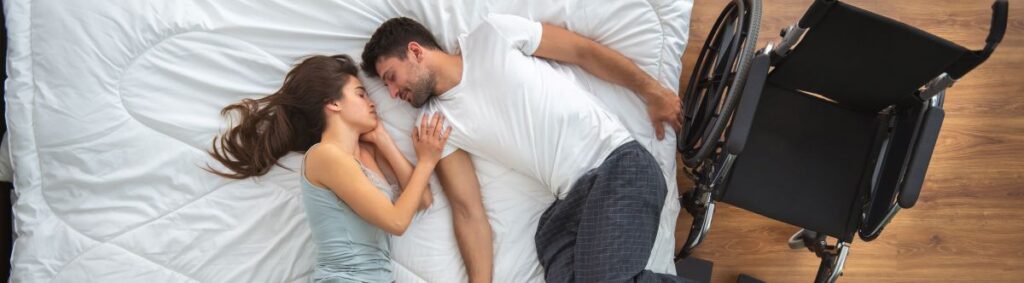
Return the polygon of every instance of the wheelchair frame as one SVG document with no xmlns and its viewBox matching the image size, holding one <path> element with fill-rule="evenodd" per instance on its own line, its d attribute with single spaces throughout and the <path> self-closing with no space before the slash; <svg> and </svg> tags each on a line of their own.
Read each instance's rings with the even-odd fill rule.
<svg viewBox="0 0 1024 283">
<path fill-rule="evenodd" d="M 695 187 L 682 195 L 680 200 L 684 208 L 694 218 L 686 241 L 676 258 L 680 259 L 689 255 L 706 237 L 712 223 L 717 201 L 723 196 L 720 187 L 727 178 L 737 157 L 743 151 L 757 105 L 771 69 L 793 50 L 812 26 L 811 22 L 822 18 L 834 0 L 816 0 L 799 22 L 781 30 L 779 44 L 770 43 L 754 53 L 761 14 L 761 0 L 734 0 L 728 4 L 714 24 L 697 60 L 683 100 L 684 129 L 680 133 L 677 146 L 684 162 L 686 175 L 694 181 Z M 889 205 L 881 221 L 869 222 L 869 208 L 863 211 L 857 224 L 857 233 L 864 242 L 874 240 L 901 209 L 912 207 L 916 201 L 931 154 L 929 149 L 922 164 L 904 164 L 900 176 L 911 175 L 910 182 L 916 182 L 916 191 L 909 191 L 905 188 L 897 188 L 891 202 L 876 204 L 862 194 L 858 199 L 864 200 L 863 206 Z M 830 245 L 825 234 L 802 229 L 790 238 L 789 247 L 796 249 L 805 247 L 821 259 L 815 282 L 835 282 L 841 275 L 853 239 L 838 239 Z M 923 104 L 916 115 L 923 117 L 930 111 L 937 115 L 941 126 L 945 93 L 957 80 L 948 73 L 943 72 L 918 89 L 915 95 Z M 1005 30 L 1007 10 L 1006 0 L 997 0 L 993 6 L 992 26 L 985 49 L 979 52 L 983 60 L 989 56 L 1001 39 Z M 890 131 L 881 142 L 873 161 L 871 188 L 866 194 L 872 195 L 879 186 L 879 178 L 888 148 L 895 135 Z M 915 150 L 920 132 L 928 130 L 937 135 L 938 126 L 926 129 L 927 117 L 918 121 L 910 137 L 910 147 Z M 888 123 L 889 130 L 894 130 L 896 115 L 890 115 Z M 893 110 L 893 105 L 879 112 L 884 115 Z"/>
</svg>

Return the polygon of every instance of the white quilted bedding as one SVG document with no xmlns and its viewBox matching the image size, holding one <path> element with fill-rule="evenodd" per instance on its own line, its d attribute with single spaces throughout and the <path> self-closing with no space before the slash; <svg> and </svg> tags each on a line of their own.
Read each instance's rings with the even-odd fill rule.
<svg viewBox="0 0 1024 283">
<path fill-rule="evenodd" d="M 319 0 L 285 1 L 113 0 L 93 1 L 4 0 L 9 37 L 7 95 L 7 118 L 17 200 L 14 207 L 17 238 L 12 258 L 14 282 L 307 282 L 314 256 L 295 171 L 277 167 L 261 178 L 237 181 L 220 178 L 201 169 L 214 161 L 205 153 L 213 137 L 227 127 L 218 110 L 241 99 L 264 96 L 277 89 L 290 66 L 305 55 L 347 53 L 357 57 L 369 36 L 382 21 L 401 15 L 417 19 L 433 30 L 444 47 L 451 50 L 459 33 L 469 30 L 490 12 L 515 14 L 564 26 L 621 51 L 666 85 L 677 89 L 681 55 L 687 38 L 691 0 L 632 0 L 610 1 L 558 0 L 445 0 Z M 532 242 L 536 221 L 554 197 L 534 180 L 478 159 L 477 164 L 484 200 L 495 235 L 495 281 L 502 282 L 543 281 Z M 391 239 L 397 282 L 457 282 L 467 280 L 454 237 L 448 205 L 434 181 L 435 206 L 420 214 L 404 236 Z M 636 138 L 658 158 L 671 185 L 649 269 L 674 273 L 672 262 L 673 233 L 679 205 L 671 196 L 676 195 L 674 138 L 656 141 L 641 103 L 631 93 L 568 66 L 562 69 L 592 92 L 626 123 Z M 387 126 L 405 154 L 413 156 L 408 133 L 415 110 L 388 97 L 380 83 L 365 80 Z M 296 170 L 301 156 L 291 153 L 282 163 Z"/>
</svg>

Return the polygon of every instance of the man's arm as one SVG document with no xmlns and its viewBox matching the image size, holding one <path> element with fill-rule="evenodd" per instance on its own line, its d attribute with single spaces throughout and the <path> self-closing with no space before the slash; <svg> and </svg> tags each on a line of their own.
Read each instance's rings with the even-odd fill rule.
<svg viewBox="0 0 1024 283">
<path fill-rule="evenodd" d="M 455 232 L 461 255 L 468 271 L 470 282 L 491 282 L 492 278 L 493 253 L 492 232 L 482 201 L 479 182 L 475 173 L 475 169 L 468 153 L 462 150 L 457 150 L 438 162 L 436 172 L 442 184 L 443 190 L 451 205 Z"/>
<path fill-rule="evenodd" d="M 664 87 L 653 78 L 640 69 L 635 63 L 618 52 L 575 33 L 554 25 L 542 24 L 542 33 L 539 45 L 533 55 L 540 57 L 581 66 L 586 71 L 604 80 L 626 87 L 635 93 L 645 102 L 658 139 L 664 139 L 664 123 L 668 123 L 678 133 L 682 127 L 680 96 Z"/>
</svg>

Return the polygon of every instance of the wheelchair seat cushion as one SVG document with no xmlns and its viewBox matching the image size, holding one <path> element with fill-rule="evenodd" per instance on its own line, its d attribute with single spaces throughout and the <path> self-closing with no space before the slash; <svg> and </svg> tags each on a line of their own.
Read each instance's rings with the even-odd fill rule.
<svg viewBox="0 0 1024 283">
<path fill-rule="evenodd" d="M 856 200 L 864 178 L 864 172 L 869 166 L 876 128 L 876 115 L 847 109 L 830 102 L 798 92 L 786 90 L 774 85 L 766 85 L 754 119 L 746 149 L 737 159 L 721 196 L 721 200 L 747 210 L 788 223 L 837 237 L 852 234 L 851 217 L 859 214 Z"/>
</svg>

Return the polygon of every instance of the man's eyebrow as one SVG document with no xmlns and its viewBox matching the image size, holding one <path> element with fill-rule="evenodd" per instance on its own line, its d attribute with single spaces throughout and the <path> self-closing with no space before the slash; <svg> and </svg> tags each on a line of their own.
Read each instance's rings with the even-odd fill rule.
<svg viewBox="0 0 1024 283">
<path fill-rule="evenodd" d="M 357 86 L 357 90 L 361 90 L 365 92 L 366 90 L 363 86 L 359 86 L 358 88 Z"/>
</svg>

